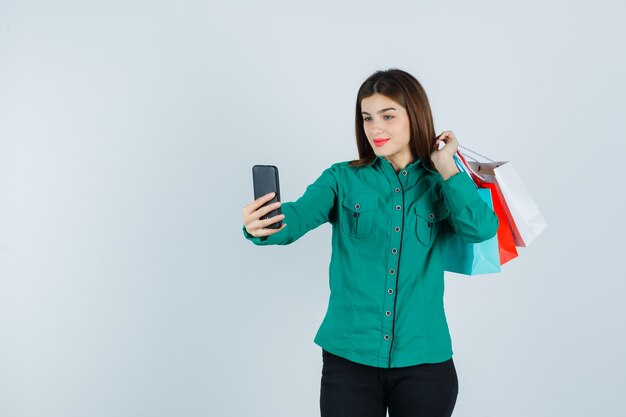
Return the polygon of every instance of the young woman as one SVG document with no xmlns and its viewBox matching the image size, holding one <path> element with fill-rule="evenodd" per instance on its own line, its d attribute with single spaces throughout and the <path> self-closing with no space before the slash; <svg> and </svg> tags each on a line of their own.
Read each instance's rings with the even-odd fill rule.
<svg viewBox="0 0 626 417">
<path fill-rule="evenodd" d="M 320 396 L 321 417 L 349 416 L 368 417 L 393 417 L 423 416 L 436 417 L 450 416 L 456 403 L 458 383 L 443 302 L 444 285 L 443 246 L 446 236 L 457 232 L 466 242 L 480 242 L 495 236 L 499 224 L 496 215 L 481 198 L 469 176 L 459 173 L 453 158 L 458 146 L 457 137 L 449 130 L 436 136 L 427 95 L 419 82 L 407 72 L 394 68 L 373 73 L 361 86 L 357 94 L 355 120 L 358 160 L 337 162 L 324 170 L 297 201 L 261 206 L 274 197 L 269 194 L 252 201 L 243 208 L 243 235 L 256 245 L 289 244 L 325 222 L 332 223 L 332 252 L 330 264 L 330 297 L 326 315 L 313 341 L 322 348 L 323 363 Z M 259 218 L 280 206 L 283 214 L 264 220 Z M 282 218 L 284 225 L 279 229 L 265 228 Z"/>
</svg>

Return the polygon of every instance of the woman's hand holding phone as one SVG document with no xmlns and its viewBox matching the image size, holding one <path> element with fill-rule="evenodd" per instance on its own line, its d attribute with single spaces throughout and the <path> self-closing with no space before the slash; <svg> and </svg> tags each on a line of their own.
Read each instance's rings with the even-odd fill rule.
<svg viewBox="0 0 626 417">
<path fill-rule="evenodd" d="M 259 219 L 271 211 L 276 209 L 282 205 L 280 201 L 268 205 L 263 207 L 263 205 L 274 197 L 275 193 L 271 192 L 252 201 L 245 206 L 242 211 L 243 213 L 242 219 L 247 232 L 255 237 L 268 236 L 281 231 L 287 224 L 283 223 L 281 228 L 275 229 L 265 228 L 269 225 L 278 222 L 284 218 L 284 214 L 277 215 L 264 220 Z"/>
</svg>

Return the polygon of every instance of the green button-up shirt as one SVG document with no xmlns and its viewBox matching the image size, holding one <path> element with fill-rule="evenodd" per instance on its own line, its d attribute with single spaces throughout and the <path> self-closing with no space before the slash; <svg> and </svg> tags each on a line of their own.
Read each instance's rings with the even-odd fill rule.
<svg viewBox="0 0 626 417">
<path fill-rule="evenodd" d="M 480 242 L 495 236 L 499 222 L 492 209 L 482 200 L 473 181 L 465 173 L 457 173 L 444 181 L 438 172 L 428 169 L 418 159 L 397 173 L 389 161 L 379 155 L 370 165 L 358 168 L 350 167 L 347 161 L 334 163 L 307 187 L 303 195 L 294 202 L 282 202 L 281 209 L 287 227 L 271 236 L 253 237 L 242 227 L 244 236 L 256 245 L 288 245 L 327 221 L 332 224 L 332 252 L 329 269 L 330 296 L 327 311 L 313 342 L 332 353 L 358 363 L 378 367 L 390 368 L 445 361 L 453 355 L 451 340 L 444 310 L 444 242 L 451 233 L 459 233 L 466 242 Z"/>
</svg>

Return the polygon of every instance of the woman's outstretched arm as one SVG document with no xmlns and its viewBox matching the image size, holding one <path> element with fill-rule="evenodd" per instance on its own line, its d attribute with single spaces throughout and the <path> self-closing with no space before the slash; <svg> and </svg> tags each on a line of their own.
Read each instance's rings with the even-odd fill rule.
<svg viewBox="0 0 626 417">
<path fill-rule="evenodd" d="M 280 207 L 283 215 L 284 227 L 275 233 L 265 236 L 255 236 L 249 233 L 245 223 L 242 228 L 244 237 L 257 245 L 283 245 L 292 243 L 311 230 L 330 220 L 335 206 L 337 193 L 336 164 L 324 170 L 316 180 L 306 188 L 302 196 L 293 202 L 283 202 Z M 249 221 L 250 225 L 254 221 L 258 221 L 258 217 Z M 246 209 L 249 205 L 244 208 L 244 218 L 246 215 Z"/>
</svg>

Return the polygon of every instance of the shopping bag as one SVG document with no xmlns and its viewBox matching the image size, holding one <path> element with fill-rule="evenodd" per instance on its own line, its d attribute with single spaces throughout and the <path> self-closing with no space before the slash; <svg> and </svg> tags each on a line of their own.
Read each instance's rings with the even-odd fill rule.
<svg viewBox="0 0 626 417">
<path fill-rule="evenodd" d="M 488 188 L 491 192 L 493 203 L 493 208 L 494 212 L 498 218 L 499 223 L 497 231 L 500 263 L 502 265 L 518 256 L 518 252 L 516 248 L 515 241 L 504 205 L 507 204 L 503 200 L 501 191 L 497 183 L 489 183 L 470 173 L 465 165 L 467 162 L 461 154 L 457 151 L 458 157 L 455 159 L 458 160 L 457 166 L 461 165 L 460 169 L 465 169 L 475 183 L 480 188 Z"/>
<path fill-rule="evenodd" d="M 548 224 L 540 212 L 535 202 L 518 175 L 511 162 L 507 161 L 498 162 L 494 161 L 488 162 L 471 161 L 467 160 L 467 165 L 471 172 L 484 181 L 490 183 L 496 183 L 502 193 L 496 196 L 501 202 L 510 224 L 516 246 L 526 247 L 544 231 Z M 461 153 L 462 158 L 467 156 Z"/>
<path fill-rule="evenodd" d="M 447 233 L 444 245 L 444 270 L 461 274 L 470 275 L 475 275 L 501 272 L 497 235 L 485 241 L 477 243 L 471 243 L 464 241 L 460 234 L 454 233 Z M 491 192 L 488 188 L 478 188 L 478 192 L 481 198 L 493 209 L 493 203 Z M 470 175 L 464 171 L 464 173 L 459 175 Z"/>
</svg>

